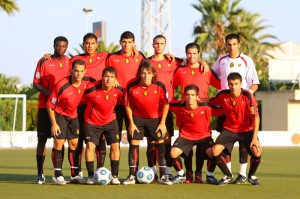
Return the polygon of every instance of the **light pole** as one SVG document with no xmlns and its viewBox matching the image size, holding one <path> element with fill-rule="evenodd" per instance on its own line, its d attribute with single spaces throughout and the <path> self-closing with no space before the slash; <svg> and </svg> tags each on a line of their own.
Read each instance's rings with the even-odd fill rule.
<svg viewBox="0 0 300 199">
<path fill-rule="evenodd" d="M 94 11 L 92 10 L 94 9 L 90 8 L 85 7 L 84 9 L 83 7 L 83 11 L 85 14 L 85 31 L 87 34 L 87 23 L 88 25 L 87 17 L 88 13 Z"/>
</svg>

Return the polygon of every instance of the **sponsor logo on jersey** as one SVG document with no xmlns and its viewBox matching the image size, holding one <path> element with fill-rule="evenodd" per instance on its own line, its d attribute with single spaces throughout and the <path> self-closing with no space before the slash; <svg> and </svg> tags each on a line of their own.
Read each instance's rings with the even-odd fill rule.
<svg viewBox="0 0 300 199">
<path fill-rule="evenodd" d="M 52 97 L 51 102 L 52 104 L 56 104 L 56 100 L 58 100 L 54 97 Z"/>
<path fill-rule="evenodd" d="M 40 79 L 40 72 L 36 72 L 35 77 L 38 79 Z"/>
</svg>

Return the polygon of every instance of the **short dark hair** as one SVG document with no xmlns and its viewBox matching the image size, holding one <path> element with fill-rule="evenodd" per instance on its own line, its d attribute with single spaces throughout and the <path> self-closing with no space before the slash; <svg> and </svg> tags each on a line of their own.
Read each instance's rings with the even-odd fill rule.
<svg viewBox="0 0 300 199">
<path fill-rule="evenodd" d="M 155 82 L 157 79 L 157 74 L 156 69 L 152 62 L 149 61 L 145 59 L 143 60 L 142 60 L 139 66 L 138 72 L 137 74 L 137 78 L 139 82 L 141 79 L 140 74 L 141 76 L 142 71 L 145 69 L 147 69 L 147 71 L 151 71 L 153 73 L 153 77 L 152 82 Z"/>
<path fill-rule="evenodd" d="M 228 41 L 228 40 L 235 39 L 237 39 L 238 43 L 240 43 L 240 38 L 238 34 L 232 33 L 227 35 L 226 34 L 225 41 L 226 45 Z"/>
<path fill-rule="evenodd" d="M 95 34 L 91 33 L 87 33 L 83 38 L 83 43 L 88 39 L 95 39 L 97 42 L 97 36 Z"/>
<path fill-rule="evenodd" d="M 104 77 L 104 75 L 108 72 L 115 74 L 115 77 L 117 77 L 117 72 L 115 68 L 116 67 L 110 66 L 108 66 L 104 68 L 102 72 L 102 77 Z"/>
<path fill-rule="evenodd" d="M 192 90 L 194 90 L 196 93 L 197 96 L 199 94 L 199 90 L 198 86 L 197 86 L 194 84 L 190 84 L 188 85 L 184 88 L 184 95 L 187 91 Z"/>
<path fill-rule="evenodd" d="M 66 37 L 62 36 L 59 36 L 54 39 L 54 44 L 55 46 L 56 42 L 62 41 L 68 43 L 68 39 Z"/>
<path fill-rule="evenodd" d="M 199 53 L 200 51 L 200 46 L 196 43 L 190 43 L 188 44 L 187 44 L 185 48 L 185 52 L 187 53 L 188 49 L 192 48 L 196 48 L 198 51 Z"/>
<path fill-rule="evenodd" d="M 158 35 L 154 37 L 153 40 L 153 45 L 155 41 L 155 40 L 159 38 L 161 38 L 165 40 L 166 43 L 166 37 L 162 35 Z"/>
<path fill-rule="evenodd" d="M 133 41 L 135 41 L 135 37 L 133 33 L 129 31 L 126 31 L 122 33 L 120 37 L 120 41 L 123 39 L 133 39 Z"/>
<path fill-rule="evenodd" d="M 75 67 L 75 65 L 84 65 L 86 68 L 86 64 L 85 61 L 84 61 L 80 59 L 77 59 L 73 61 L 72 64 L 72 71 Z"/>
<path fill-rule="evenodd" d="M 229 74 L 227 78 L 227 80 L 234 80 L 239 79 L 242 83 L 242 76 L 237 72 L 233 72 Z"/>
</svg>

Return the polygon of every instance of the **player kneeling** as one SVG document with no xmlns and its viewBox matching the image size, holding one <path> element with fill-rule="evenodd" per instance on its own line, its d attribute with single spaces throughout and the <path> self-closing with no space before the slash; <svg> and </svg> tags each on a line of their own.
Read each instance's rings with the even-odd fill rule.
<svg viewBox="0 0 300 199">
<path fill-rule="evenodd" d="M 170 102 L 170 109 L 176 116 L 176 123 L 179 128 L 179 136 L 172 146 L 171 152 L 171 156 L 174 162 L 173 165 L 178 174 L 172 182 L 175 184 L 182 183 L 186 180 L 186 176 L 182 167 L 182 163 L 180 158 L 181 154 L 185 159 L 196 144 L 199 151 L 197 159 L 202 158 L 208 156 L 209 165 L 207 174 L 206 178 L 209 179 L 210 184 L 218 184 L 218 180 L 213 176 L 213 172 L 216 165 L 212 158 L 213 157 L 212 152 L 213 140 L 211 136 L 210 119 L 211 116 L 219 116 L 223 114 L 223 109 L 219 107 L 212 105 L 206 102 L 199 102 L 199 89 L 195 84 L 190 84 L 184 88 L 184 101 Z"/>
</svg>

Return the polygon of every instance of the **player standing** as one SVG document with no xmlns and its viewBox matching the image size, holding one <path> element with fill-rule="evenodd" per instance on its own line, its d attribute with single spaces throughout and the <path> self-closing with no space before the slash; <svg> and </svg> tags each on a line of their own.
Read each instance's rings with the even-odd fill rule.
<svg viewBox="0 0 300 199">
<path fill-rule="evenodd" d="M 71 169 L 71 176 L 70 183 L 86 183 L 84 179 L 79 175 L 78 166 L 78 156 L 75 151 L 77 146 L 78 141 L 79 129 L 79 125 L 77 115 L 77 108 L 81 100 L 87 84 L 89 82 L 82 81 L 86 70 L 85 63 L 83 60 L 78 59 L 73 61 L 72 68 L 72 72 L 71 76 L 64 78 L 57 83 L 54 88 L 47 102 L 47 108 L 49 116 L 51 123 L 51 132 L 54 138 L 54 145 L 52 151 L 52 160 L 54 168 L 54 175 L 53 179 L 56 184 L 65 186 L 66 182 L 63 176 L 62 169 L 63 160 L 62 157 L 62 149 L 66 139 L 68 142 L 68 156 Z"/>
<path fill-rule="evenodd" d="M 231 154 L 233 146 L 236 141 L 243 142 L 247 151 L 251 156 L 249 173 L 248 174 L 248 181 L 253 185 L 259 186 L 261 184 L 255 176 L 255 173 L 261 161 L 261 156 L 262 148 L 259 143 L 258 136 L 259 124 L 260 120 L 258 110 L 258 104 L 255 98 L 251 92 L 242 88 L 242 77 L 237 71 L 229 74 L 227 78 L 229 89 L 220 91 L 215 97 L 210 100 L 211 103 L 223 107 L 225 113 L 226 119 L 225 119 L 222 131 L 215 142 L 213 149 L 213 154 L 217 164 L 225 175 L 219 182 L 220 185 L 225 184 L 232 183 L 233 179 L 231 171 L 227 167 L 224 156 L 222 152 L 225 148 Z"/>
<path fill-rule="evenodd" d="M 179 68 L 176 71 L 173 78 L 173 88 L 181 87 L 182 97 L 184 96 L 184 89 L 187 85 L 191 84 L 195 84 L 199 89 L 199 97 L 201 101 L 207 101 L 209 96 L 209 86 L 213 86 L 218 89 L 220 89 L 220 82 L 216 76 L 210 71 L 203 73 L 200 67 L 201 65 L 198 60 L 200 53 L 200 48 L 198 44 L 194 43 L 190 43 L 186 45 L 185 49 L 187 60 L 187 65 Z M 186 159 L 185 157 L 186 177 L 186 183 L 190 183 L 193 182 L 192 160 L 193 153 L 192 149 L 189 155 Z M 202 170 L 204 159 L 200 158 L 196 152 L 196 165 L 195 178 L 194 183 L 202 183 Z M 206 181 L 211 184 L 215 184 L 219 181 L 212 176 L 206 175 Z M 212 173 L 214 171 L 215 165 L 209 163 L 208 161 L 209 166 L 208 170 Z"/>
<path fill-rule="evenodd" d="M 146 136 L 149 142 L 155 143 L 158 150 L 158 157 L 160 176 L 161 177 L 160 182 L 163 184 L 172 184 L 165 172 L 166 165 L 165 156 L 165 148 L 164 139 L 166 131 L 167 131 L 165 123 L 169 107 L 167 96 L 167 92 L 163 83 L 156 81 L 157 77 L 155 68 L 151 62 L 144 60 L 140 64 L 136 80 L 130 83 L 127 88 L 125 105 L 126 103 L 126 111 L 129 121 L 128 131 L 130 135 L 130 144 L 128 156 L 129 164 L 129 175 L 123 183 L 124 185 L 135 184 L 136 178 L 136 172 L 138 168 L 139 158 L 139 145 L 141 140 Z"/>
<path fill-rule="evenodd" d="M 38 99 L 38 104 L 37 127 L 37 133 L 38 141 L 36 149 L 37 172 L 38 174 L 36 181 L 37 184 L 45 184 L 45 179 L 43 167 L 46 153 L 45 146 L 48 138 L 51 138 L 51 125 L 49 117 L 47 111 L 46 106 L 46 102 L 53 89 L 55 84 L 60 80 L 68 75 L 69 67 L 69 58 L 65 54 L 68 47 L 68 39 L 62 36 L 59 36 L 54 39 L 54 45 L 53 43 L 54 50 L 54 54 L 50 55 L 52 59 L 48 60 L 44 58 L 41 58 L 38 63 L 36 68 L 35 73 L 33 80 L 33 87 L 37 89 L 40 93 Z"/>
<path fill-rule="evenodd" d="M 104 134 L 107 142 L 110 146 L 111 150 L 110 155 L 111 163 L 110 161 L 112 176 L 111 184 L 117 185 L 121 183 L 119 182 L 118 176 L 120 153 L 119 143 L 120 139 L 118 126 L 116 118 L 116 114 L 114 110 L 117 101 L 123 102 L 123 89 L 120 87 L 114 87 L 117 74 L 115 68 L 109 66 L 104 69 L 102 75 L 102 80 L 97 81 L 89 84 L 84 97 L 87 102 L 87 107 L 85 111 L 85 130 L 86 136 L 85 138 L 87 146 L 86 149 L 86 165 L 88 172 L 88 177 L 87 184 L 94 184 L 93 176 L 94 174 L 94 157 L 95 147 L 98 146 L 101 141 L 102 134 Z"/>
<path fill-rule="evenodd" d="M 239 35 L 235 34 L 228 34 L 225 38 L 226 46 L 228 53 L 224 55 L 220 56 L 213 66 L 212 69 L 217 76 L 218 76 L 221 81 L 221 90 L 228 89 L 227 77 L 230 73 L 234 72 L 238 72 L 242 77 L 242 88 L 247 89 L 251 92 L 254 93 L 258 88 L 259 81 L 256 69 L 253 60 L 248 56 L 240 52 L 240 39 Z M 243 143 L 239 142 L 239 154 L 240 168 L 238 176 L 233 182 L 237 184 L 246 182 L 247 178 L 246 177 L 247 166 L 248 154 L 245 148 Z M 225 120 L 224 116 L 219 118 L 218 119 L 218 125 L 217 130 L 220 132 L 222 129 L 222 124 Z M 231 171 L 231 157 L 229 154 L 227 165 Z"/>
</svg>

